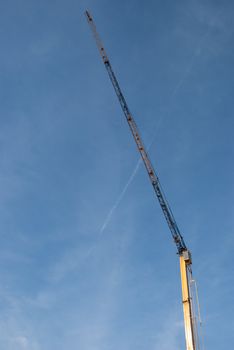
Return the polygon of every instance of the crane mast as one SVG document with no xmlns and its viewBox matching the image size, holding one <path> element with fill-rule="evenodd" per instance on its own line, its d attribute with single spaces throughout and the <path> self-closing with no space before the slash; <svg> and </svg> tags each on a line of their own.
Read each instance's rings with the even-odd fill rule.
<svg viewBox="0 0 234 350">
<path fill-rule="evenodd" d="M 146 169 L 155 193 L 157 197 L 165 218 L 169 227 L 173 239 L 176 245 L 178 254 L 180 259 L 181 284 L 182 286 L 182 299 L 184 315 L 184 320 L 186 344 L 187 350 L 197 350 L 194 322 L 194 317 L 192 307 L 190 289 L 190 282 L 192 274 L 191 266 L 192 262 L 190 253 L 186 246 L 169 205 L 162 190 L 159 179 L 149 158 L 141 138 L 135 121 L 130 111 L 113 70 L 110 62 L 100 38 L 97 32 L 95 24 L 92 17 L 88 11 L 85 11 L 85 15 L 93 33 L 96 43 L 104 64 L 109 76 L 130 129 Z"/>
</svg>

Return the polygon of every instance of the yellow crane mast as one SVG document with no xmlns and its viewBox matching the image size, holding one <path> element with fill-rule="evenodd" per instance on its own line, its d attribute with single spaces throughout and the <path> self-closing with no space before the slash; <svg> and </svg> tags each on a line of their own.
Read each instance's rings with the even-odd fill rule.
<svg viewBox="0 0 234 350">
<path fill-rule="evenodd" d="M 186 346 L 186 350 L 199 350 L 198 336 L 197 335 L 195 320 L 195 311 L 193 307 L 191 293 L 192 271 L 191 267 L 192 261 L 190 252 L 187 248 L 178 227 L 172 212 L 165 197 L 164 193 L 160 184 L 159 179 L 152 165 L 140 136 L 136 123 L 129 109 L 113 70 L 99 35 L 98 35 L 95 24 L 92 17 L 88 11 L 85 11 L 85 15 L 93 33 L 96 43 L 104 64 L 117 96 L 127 121 L 148 174 L 155 193 L 159 201 L 162 210 L 172 235 L 174 241 L 176 245 L 180 261 L 181 284 L 182 288 L 182 299 L 184 318 L 184 322 Z"/>
</svg>

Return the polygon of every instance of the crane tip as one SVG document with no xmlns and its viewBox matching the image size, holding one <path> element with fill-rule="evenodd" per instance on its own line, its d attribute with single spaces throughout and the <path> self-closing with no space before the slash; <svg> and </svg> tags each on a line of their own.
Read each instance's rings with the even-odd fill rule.
<svg viewBox="0 0 234 350">
<path fill-rule="evenodd" d="M 88 21 L 92 21 L 92 18 L 88 10 L 86 10 L 85 12 L 86 18 L 87 16 Z"/>
</svg>

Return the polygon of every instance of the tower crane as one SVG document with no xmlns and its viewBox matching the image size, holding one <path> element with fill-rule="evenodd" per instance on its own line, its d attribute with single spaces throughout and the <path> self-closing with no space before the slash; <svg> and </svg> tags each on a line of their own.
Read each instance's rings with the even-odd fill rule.
<svg viewBox="0 0 234 350">
<path fill-rule="evenodd" d="M 180 262 L 180 269 L 182 293 L 182 299 L 184 318 L 184 323 L 186 346 L 186 350 L 199 350 L 197 330 L 196 331 L 195 312 L 192 301 L 191 284 L 192 280 L 192 269 L 191 267 L 192 263 L 191 254 L 186 245 L 178 227 L 175 219 L 162 189 L 160 182 L 144 146 L 135 121 L 130 111 L 124 96 L 121 90 L 117 79 L 112 68 L 111 64 L 96 28 L 94 21 L 91 15 L 88 11 L 85 11 L 85 15 L 92 31 L 103 62 L 107 71 L 112 84 L 132 134 L 139 152 L 143 161 L 154 191 L 158 200 L 169 228 L 176 247 Z"/>
</svg>

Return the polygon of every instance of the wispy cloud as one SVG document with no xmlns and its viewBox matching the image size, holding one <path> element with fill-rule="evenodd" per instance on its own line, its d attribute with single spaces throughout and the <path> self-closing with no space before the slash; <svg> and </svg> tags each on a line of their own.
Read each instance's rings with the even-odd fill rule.
<svg viewBox="0 0 234 350">
<path fill-rule="evenodd" d="M 154 350 L 177 350 L 182 347 L 179 340 L 183 338 L 184 327 L 183 320 L 178 318 L 178 314 L 174 309 L 169 316 L 168 314 L 168 316 L 162 325 L 161 329 L 157 330 L 156 332 L 155 341 L 155 345 L 153 349 Z"/>
<path fill-rule="evenodd" d="M 11 296 L 7 297 L 7 292 L 0 296 L 5 298 L 6 306 L 8 309 L 6 313 L 2 312 L 0 319 L 0 339 L 1 347 L 5 349 L 33 350 L 38 350 L 42 348 L 40 347 L 32 326 L 32 321 L 26 316 L 25 311 L 25 304 L 23 299 Z"/>
</svg>

